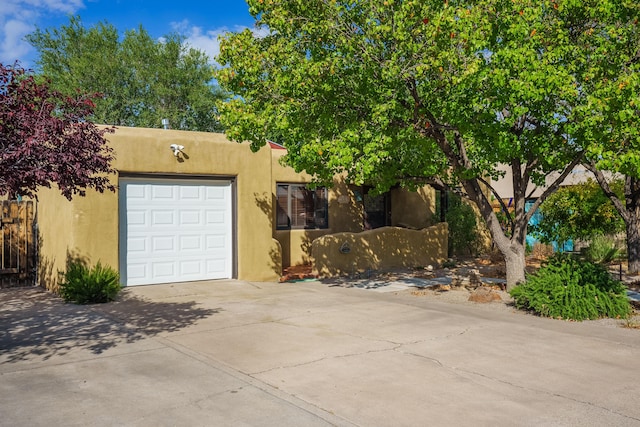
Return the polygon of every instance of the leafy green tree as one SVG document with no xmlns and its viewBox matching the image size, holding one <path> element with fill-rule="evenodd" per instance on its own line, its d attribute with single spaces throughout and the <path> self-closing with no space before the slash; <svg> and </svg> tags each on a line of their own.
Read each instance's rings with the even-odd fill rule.
<svg viewBox="0 0 640 427">
<path fill-rule="evenodd" d="M 570 186 L 562 187 L 549 197 L 547 201 L 540 206 L 541 217 L 540 221 L 534 228 L 534 233 L 540 237 L 543 242 L 548 243 L 556 242 L 563 243 L 573 239 L 588 240 L 595 236 L 615 234 L 624 230 L 624 222 L 612 203 L 597 182 L 590 179 L 586 182 Z M 612 183 L 612 187 L 616 190 L 616 194 L 621 195 L 623 183 L 619 180 Z"/>
<path fill-rule="evenodd" d="M 594 69 L 592 74 L 585 76 L 583 84 L 588 90 L 587 101 L 579 112 L 590 126 L 585 126 L 580 137 L 591 142 L 588 153 L 586 166 L 590 169 L 624 221 L 626 230 L 627 244 L 628 268 L 630 273 L 640 273 L 640 29 L 637 16 L 640 5 L 634 3 L 636 14 L 627 21 L 616 27 L 607 29 L 591 24 L 592 28 L 586 32 L 585 38 L 592 44 L 592 57 L 602 63 L 601 67 Z M 623 193 L 617 192 L 611 183 L 611 177 L 622 177 L 624 182 Z M 606 31 L 609 43 L 593 39 L 595 34 Z"/>
<path fill-rule="evenodd" d="M 586 60 L 598 65 L 590 67 L 589 72 L 583 74 L 580 84 L 584 97 L 584 102 L 575 108 L 574 117 L 581 124 L 575 135 L 587 149 L 585 165 L 593 172 L 598 182 L 613 204 L 625 223 L 627 245 L 628 269 L 630 273 L 640 273 L 640 69 L 640 31 L 638 14 L 640 3 L 631 1 L 605 2 L 597 6 L 606 13 L 618 16 L 617 25 L 603 25 L 595 16 L 584 16 L 582 30 L 578 35 L 579 43 L 587 48 Z M 623 192 L 619 193 L 611 183 L 620 178 L 624 181 Z"/>
<path fill-rule="evenodd" d="M 70 17 L 70 23 L 57 28 L 43 30 L 39 29 L 27 36 L 27 40 L 37 49 L 40 55 L 38 62 L 41 72 L 51 79 L 53 87 L 65 94 L 74 94 L 77 90 L 103 93 L 103 98 L 96 102 L 94 122 L 123 126 L 146 127 L 161 127 L 163 118 L 168 118 L 171 127 L 184 130 L 221 131 L 214 103 L 225 97 L 220 88 L 212 84 L 213 67 L 204 53 L 186 46 L 183 39 L 177 34 L 168 35 L 162 41 L 154 40 L 142 27 L 125 32 L 122 39 L 114 25 L 104 22 L 89 28 L 83 26 L 79 16 Z"/>
<path fill-rule="evenodd" d="M 249 31 L 228 34 L 222 41 L 218 62 L 225 66 L 215 73 L 222 87 L 237 96 L 220 107 L 221 119 L 231 140 L 250 140 L 255 148 L 264 144 L 269 134 L 278 134 L 288 151 L 285 161 L 299 171 L 306 170 L 325 183 L 336 173 L 346 172 L 352 182 L 373 184 L 381 191 L 398 182 L 410 186 L 437 179 L 458 184 L 476 205 L 506 262 L 508 288 L 525 279 L 525 241 L 528 221 L 537 208 L 582 159 L 585 152 L 574 136 L 579 134 L 581 122 L 574 120 L 574 110 L 588 102 L 583 82 L 606 63 L 608 57 L 592 55 L 595 40 L 615 55 L 619 43 L 607 33 L 638 18 L 637 4 L 629 1 L 505 0 L 456 1 L 450 0 L 350 0 L 302 1 L 249 0 L 250 10 L 259 25 L 268 26 L 271 34 L 259 39 Z M 498 164 L 509 165 L 513 176 L 514 213 L 508 233 L 502 228 L 489 200 L 491 192 L 500 199 L 487 178 L 499 177 Z M 542 184 L 551 171 L 559 172 L 530 210 L 524 211 L 528 185 Z M 595 25 L 599 29 L 587 41 L 583 34 Z"/>
</svg>

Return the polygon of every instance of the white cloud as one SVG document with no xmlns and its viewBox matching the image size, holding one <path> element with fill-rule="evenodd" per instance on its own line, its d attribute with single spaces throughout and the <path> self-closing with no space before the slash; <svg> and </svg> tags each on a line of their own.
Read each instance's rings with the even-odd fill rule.
<svg viewBox="0 0 640 427">
<path fill-rule="evenodd" d="M 2 7 L 0 7 L 0 62 L 7 64 L 13 64 L 17 59 L 26 67 L 33 66 L 29 62 L 34 50 L 24 39 L 26 35 L 35 30 L 35 26 L 40 17 L 50 14 L 74 14 L 84 7 L 84 0 L 2 0 Z"/>
<path fill-rule="evenodd" d="M 11 65 L 17 60 L 23 62 L 22 58 L 26 56 L 32 48 L 28 43 L 24 41 L 24 36 L 33 31 L 34 30 L 33 26 L 21 21 L 12 19 L 4 22 L 0 28 L 0 62 Z"/>
<path fill-rule="evenodd" d="M 212 64 L 217 65 L 214 59 L 220 52 L 220 46 L 219 37 L 229 32 L 240 32 L 248 28 L 247 26 L 222 27 L 216 29 L 204 31 L 201 27 L 195 26 L 190 26 L 188 20 L 184 20 L 179 22 L 173 22 L 171 25 L 173 30 L 185 37 L 185 43 L 196 49 L 204 52 L 209 58 Z M 268 34 L 268 29 L 258 29 L 254 27 L 252 31 L 257 37 L 263 37 Z"/>
</svg>

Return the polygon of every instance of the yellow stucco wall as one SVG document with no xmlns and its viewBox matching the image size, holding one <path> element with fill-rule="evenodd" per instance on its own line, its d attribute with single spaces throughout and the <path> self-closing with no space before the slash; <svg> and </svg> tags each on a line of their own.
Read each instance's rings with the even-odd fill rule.
<svg viewBox="0 0 640 427">
<path fill-rule="evenodd" d="M 438 221 L 435 220 L 436 210 L 436 196 L 435 191 L 432 187 L 426 186 L 415 191 L 411 191 L 401 188 L 394 189 L 390 192 L 391 198 L 391 225 L 396 226 L 403 226 L 417 229 L 421 229 L 432 225 Z"/>
<path fill-rule="evenodd" d="M 384 227 L 357 233 L 340 233 L 324 236 L 315 240 L 312 245 L 312 255 L 314 259 L 314 271 L 322 277 L 356 273 L 371 270 L 384 270 L 401 267 L 406 268 L 424 267 L 442 263 L 447 257 L 447 223 L 441 223 L 434 226 L 419 230 L 414 230 L 396 227 Z"/>
<path fill-rule="evenodd" d="M 66 262 L 69 257 L 87 257 L 91 249 L 80 244 L 81 248 L 77 246 L 75 241 L 76 231 L 75 226 L 78 221 L 75 209 L 75 203 L 68 200 L 61 195 L 57 189 L 42 189 L 38 192 L 37 213 L 37 235 L 39 251 L 37 284 L 51 290 L 55 290 L 59 282 L 59 273 L 65 270 Z M 117 264 L 108 261 L 117 260 L 117 250 L 114 258 L 108 256 L 101 261 L 117 268 Z M 94 261 L 101 259 L 100 254 L 94 254 Z M 93 191 L 88 191 L 89 197 L 93 195 Z"/>
</svg>

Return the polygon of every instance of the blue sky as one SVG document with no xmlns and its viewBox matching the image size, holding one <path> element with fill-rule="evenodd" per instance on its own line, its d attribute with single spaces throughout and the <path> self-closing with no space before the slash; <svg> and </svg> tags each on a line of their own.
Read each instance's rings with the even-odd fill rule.
<svg viewBox="0 0 640 427">
<path fill-rule="evenodd" d="M 0 0 L 0 62 L 11 65 L 18 59 L 24 67 L 36 67 L 37 52 L 22 39 L 37 28 L 44 29 L 68 24 L 70 15 L 79 15 L 87 28 L 101 21 L 106 21 L 112 24 L 122 33 L 129 29 L 136 29 L 141 24 L 155 39 L 172 32 L 177 32 L 185 36 L 190 45 L 206 52 L 211 58 L 218 53 L 217 36 L 228 31 L 237 31 L 254 26 L 254 19 L 249 13 L 245 0 L 204 0 L 200 1 L 134 0 Z"/>
</svg>

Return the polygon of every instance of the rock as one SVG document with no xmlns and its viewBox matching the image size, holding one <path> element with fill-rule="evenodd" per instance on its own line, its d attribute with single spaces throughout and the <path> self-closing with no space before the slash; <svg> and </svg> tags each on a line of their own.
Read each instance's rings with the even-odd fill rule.
<svg viewBox="0 0 640 427">
<path fill-rule="evenodd" d="M 480 278 L 480 274 L 477 269 L 469 268 L 459 268 L 452 277 L 452 287 L 463 287 L 471 289 L 474 289 L 482 285 Z"/>
<path fill-rule="evenodd" d="M 492 290 L 484 287 L 480 287 L 471 293 L 468 300 L 473 302 L 482 303 L 488 303 L 496 301 L 503 301 L 499 294 Z"/>
<path fill-rule="evenodd" d="M 456 273 L 459 275 L 464 276 L 475 277 L 479 277 L 480 275 L 479 269 L 467 267 L 462 267 L 458 269 Z"/>
</svg>

